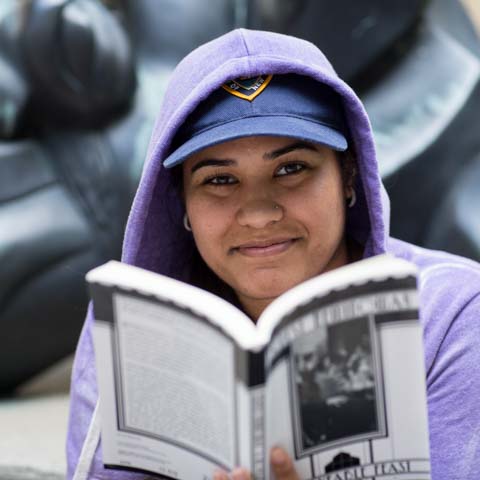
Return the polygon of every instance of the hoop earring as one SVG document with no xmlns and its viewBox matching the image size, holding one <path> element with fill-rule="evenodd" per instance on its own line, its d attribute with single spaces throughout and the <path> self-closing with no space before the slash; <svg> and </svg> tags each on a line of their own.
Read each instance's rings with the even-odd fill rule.
<svg viewBox="0 0 480 480">
<path fill-rule="evenodd" d="M 183 223 L 185 230 L 189 231 L 190 232 L 192 231 L 186 211 L 183 217 Z"/>
<path fill-rule="evenodd" d="M 356 196 L 356 192 L 353 188 L 352 190 L 352 194 L 350 198 L 348 203 L 348 207 L 351 208 L 356 204 L 357 197 Z"/>
</svg>

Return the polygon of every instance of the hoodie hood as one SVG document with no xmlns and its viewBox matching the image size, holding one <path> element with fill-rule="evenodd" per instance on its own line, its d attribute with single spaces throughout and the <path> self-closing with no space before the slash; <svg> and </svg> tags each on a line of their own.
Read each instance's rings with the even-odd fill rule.
<svg viewBox="0 0 480 480">
<path fill-rule="evenodd" d="M 365 257 L 385 252 L 388 232 L 389 203 L 379 176 L 370 123 L 362 104 L 350 87 L 339 78 L 331 65 L 319 49 L 309 42 L 284 35 L 274 33 L 237 29 L 198 48 L 182 60 L 173 73 L 152 135 L 142 176 L 132 208 L 126 230 L 122 261 L 186 281 L 189 277 L 188 262 L 180 262 L 193 247 L 193 238 L 184 230 L 182 220 L 184 208 L 177 192 L 172 186 L 172 172 L 163 167 L 162 162 L 169 155 L 172 141 L 178 129 L 201 102 L 228 80 L 264 74 L 278 75 L 292 73 L 310 77 L 332 88 L 341 99 L 349 132 L 349 147 L 355 154 L 359 170 L 356 184 L 357 204 L 347 211 L 347 232 L 365 247 Z"/>
</svg>

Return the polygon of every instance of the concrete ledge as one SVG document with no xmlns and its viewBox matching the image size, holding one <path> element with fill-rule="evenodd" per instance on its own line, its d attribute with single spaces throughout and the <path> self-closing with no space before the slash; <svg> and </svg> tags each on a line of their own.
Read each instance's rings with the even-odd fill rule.
<svg viewBox="0 0 480 480">
<path fill-rule="evenodd" d="M 29 468 L 12 468 L 14 469 L 0 467 L 0 479 L 5 480 L 65 480 L 65 474 L 59 474 L 51 472 L 44 472 Z"/>
<path fill-rule="evenodd" d="M 65 478 L 66 467 L 65 446 L 69 406 L 69 387 L 72 358 L 68 357 L 18 389 L 17 396 L 1 399 L 0 404 L 0 475 L 0 480 L 59 480 Z"/>
<path fill-rule="evenodd" d="M 18 398 L 0 401 L 0 422 L 2 433 L 0 437 L 0 478 L 4 480 L 8 478 L 23 479 L 36 479 L 64 477 L 66 469 L 65 446 L 69 401 L 68 394 L 57 394 L 57 395 L 23 398 Z"/>
</svg>

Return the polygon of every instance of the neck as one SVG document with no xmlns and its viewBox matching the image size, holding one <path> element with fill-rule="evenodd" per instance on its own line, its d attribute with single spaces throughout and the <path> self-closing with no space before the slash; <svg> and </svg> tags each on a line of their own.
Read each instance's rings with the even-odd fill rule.
<svg viewBox="0 0 480 480">
<path fill-rule="evenodd" d="M 260 299 L 242 296 L 243 295 L 238 295 L 239 301 L 245 312 L 252 320 L 255 324 L 260 316 L 270 303 L 271 303 L 278 297 L 266 298 L 262 298 Z"/>
</svg>

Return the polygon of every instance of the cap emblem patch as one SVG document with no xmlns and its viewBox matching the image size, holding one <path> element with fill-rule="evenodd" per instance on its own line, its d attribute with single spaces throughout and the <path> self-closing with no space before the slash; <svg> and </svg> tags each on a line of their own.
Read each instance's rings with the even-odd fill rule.
<svg viewBox="0 0 480 480">
<path fill-rule="evenodd" d="M 251 101 L 259 95 L 267 86 L 272 79 L 272 75 L 259 75 L 259 76 L 247 78 L 248 77 L 242 77 L 225 82 L 221 87 L 233 95 L 246 100 Z"/>
</svg>

